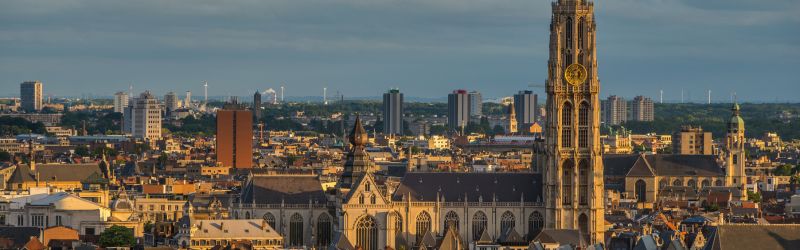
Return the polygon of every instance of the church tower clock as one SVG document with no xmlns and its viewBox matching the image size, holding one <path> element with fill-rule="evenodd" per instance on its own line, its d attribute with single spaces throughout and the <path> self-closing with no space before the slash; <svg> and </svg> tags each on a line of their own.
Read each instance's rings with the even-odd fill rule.
<svg viewBox="0 0 800 250">
<path fill-rule="evenodd" d="M 544 185 L 547 228 L 579 230 L 589 243 L 604 243 L 604 196 L 602 147 L 599 137 L 599 124 L 600 102 L 598 96 L 600 87 L 597 73 L 596 29 L 593 2 L 582 0 L 556 0 L 552 5 L 552 16 L 550 28 L 550 44 L 546 90 L 548 98 L 546 104 L 547 114 L 546 123 Z"/>
</svg>

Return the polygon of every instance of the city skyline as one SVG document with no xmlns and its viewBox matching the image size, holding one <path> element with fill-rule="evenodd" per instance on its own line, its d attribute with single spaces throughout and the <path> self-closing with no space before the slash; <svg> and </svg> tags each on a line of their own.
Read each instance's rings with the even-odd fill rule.
<svg viewBox="0 0 800 250">
<path fill-rule="evenodd" d="M 45 94 L 78 96 L 82 94 L 110 96 L 133 83 L 137 92 L 148 89 L 156 93 L 190 90 L 201 94 L 203 80 L 208 80 L 212 96 L 246 96 L 256 89 L 278 88 L 285 84 L 289 96 L 319 96 L 325 86 L 329 93 L 346 92 L 346 96 L 379 96 L 384 90 L 399 86 L 408 97 L 441 98 L 452 89 L 461 88 L 480 91 L 486 97 L 507 96 L 545 80 L 546 26 L 550 1 L 506 1 L 501 4 L 477 2 L 377 2 L 369 4 L 351 1 L 324 3 L 272 2 L 237 2 L 230 4 L 172 4 L 155 2 L 130 5 L 76 1 L 71 3 L 45 2 L 8 2 L 0 13 L 7 39 L 0 42 L 7 52 L 0 59 L 1 83 L 15 85 L 29 79 L 39 79 L 46 85 Z M 659 90 L 664 89 L 664 101 L 689 100 L 699 102 L 706 99 L 706 90 L 711 89 L 713 102 L 726 102 L 736 92 L 739 101 L 762 102 L 793 102 L 797 82 L 790 67 L 798 64 L 798 32 L 782 32 L 793 29 L 800 20 L 795 14 L 800 8 L 800 3 L 785 0 L 761 1 L 715 1 L 699 3 L 687 1 L 612 1 L 597 2 L 597 16 L 604 21 L 603 31 L 598 37 L 598 51 L 603 56 L 599 72 L 605 87 L 601 97 L 613 94 L 629 97 L 644 95 L 658 101 Z M 15 96 L 15 91 L 0 91 L 0 96 Z M 767 82 L 774 88 L 760 88 Z M 77 83 L 89 88 L 74 88 Z"/>
</svg>

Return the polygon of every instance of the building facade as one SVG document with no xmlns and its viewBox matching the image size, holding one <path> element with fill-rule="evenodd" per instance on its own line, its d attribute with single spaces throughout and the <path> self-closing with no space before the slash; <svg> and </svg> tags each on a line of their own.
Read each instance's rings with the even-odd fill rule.
<svg viewBox="0 0 800 250">
<path fill-rule="evenodd" d="M 642 96 L 637 96 L 631 101 L 630 105 L 631 109 L 631 113 L 630 120 L 637 121 L 654 121 L 654 104 L 651 98 Z"/>
<path fill-rule="evenodd" d="M 612 126 L 620 125 L 627 121 L 628 117 L 627 108 L 627 103 L 624 98 L 620 97 L 621 96 L 612 95 L 602 102 L 602 112 L 603 122 L 607 125 L 614 125 Z"/>
<path fill-rule="evenodd" d="M 252 168 L 253 162 L 253 116 L 251 111 L 238 108 L 239 109 L 222 109 L 217 111 L 217 132 L 216 145 L 217 161 L 226 167 L 243 168 Z"/>
<path fill-rule="evenodd" d="M 456 90 L 448 95 L 448 128 L 454 131 L 461 131 L 462 127 L 465 127 L 469 121 L 470 116 L 469 107 L 469 101 L 468 94 L 466 90 Z"/>
<path fill-rule="evenodd" d="M 138 139 L 155 141 L 161 138 L 162 119 L 161 118 L 161 108 L 158 100 L 148 91 L 144 91 L 138 98 L 134 98 L 125 110 L 123 116 L 124 120 L 123 127 L 124 132 L 129 134 Z"/>
<path fill-rule="evenodd" d="M 164 97 L 164 105 L 167 117 L 169 117 L 172 113 L 172 112 L 180 107 L 179 103 L 180 101 L 177 96 L 174 92 L 168 92 Z"/>
<path fill-rule="evenodd" d="M 41 110 L 43 106 L 43 85 L 41 81 L 28 81 L 21 83 L 20 88 L 21 107 L 28 112 L 37 112 Z"/>
<path fill-rule="evenodd" d="M 604 185 L 603 175 L 602 146 L 599 139 L 600 111 L 600 101 L 598 96 L 600 85 L 597 75 L 596 38 L 596 28 L 593 3 L 586 1 L 560 0 L 552 4 L 553 12 L 551 23 L 550 46 L 550 55 L 548 63 L 548 79 L 546 84 L 547 98 L 547 118 L 545 124 L 546 134 L 544 150 L 545 157 L 544 174 L 545 228 L 579 230 L 590 243 L 603 243 L 605 227 L 603 195 Z"/>
<path fill-rule="evenodd" d="M 257 89 L 253 96 L 252 110 L 254 116 L 254 120 L 259 121 L 261 118 L 263 112 L 262 109 L 263 104 L 262 101 L 262 96 L 261 94 Z"/>
<path fill-rule="evenodd" d="M 129 105 L 129 96 L 127 93 L 123 92 L 116 92 L 114 95 L 114 104 L 113 102 L 114 108 L 114 112 L 123 113 L 125 108 Z"/>
<path fill-rule="evenodd" d="M 469 111 L 469 116 L 472 117 L 478 117 L 478 118 L 482 116 L 482 96 L 480 92 L 476 91 L 471 91 L 468 93 Z"/>
<path fill-rule="evenodd" d="M 404 107 L 404 103 L 403 94 L 397 89 L 393 89 L 383 94 L 383 132 L 386 134 L 403 135 L 404 128 L 403 125 Z"/>
<path fill-rule="evenodd" d="M 530 126 L 538 120 L 538 96 L 531 91 L 526 90 L 524 91 L 520 91 L 514 95 L 514 107 L 516 115 L 516 120 L 518 123 L 518 127 L 525 131 L 527 131 Z"/>
<path fill-rule="evenodd" d="M 713 155 L 713 145 L 712 132 L 704 131 L 701 127 L 685 126 L 678 133 L 673 136 L 673 154 L 693 155 L 695 154 L 706 155 Z"/>
</svg>

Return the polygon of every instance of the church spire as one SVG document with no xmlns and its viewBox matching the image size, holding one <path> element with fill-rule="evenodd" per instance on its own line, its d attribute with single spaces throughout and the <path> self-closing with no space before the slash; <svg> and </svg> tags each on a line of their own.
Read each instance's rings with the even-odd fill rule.
<svg viewBox="0 0 800 250">
<path fill-rule="evenodd" d="M 368 155 L 365 150 L 365 147 L 368 141 L 368 136 L 365 129 L 364 129 L 360 118 L 357 114 L 354 124 L 354 126 L 349 136 L 349 140 L 352 146 L 345 157 L 344 170 L 338 186 L 342 188 L 351 188 L 354 183 L 363 176 L 372 171 L 370 161 Z"/>
</svg>

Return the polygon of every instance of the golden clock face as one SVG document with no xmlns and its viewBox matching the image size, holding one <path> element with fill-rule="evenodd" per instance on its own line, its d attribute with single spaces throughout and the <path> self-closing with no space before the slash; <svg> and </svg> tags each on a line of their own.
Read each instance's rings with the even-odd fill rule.
<svg viewBox="0 0 800 250">
<path fill-rule="evenodd" d="M 587 76 L 587 71 L 585 67 L 583 65 L 579 64 L 570 64 L 566 69 L 564 73 L 565 78 L 568 83 L 573 85 L 577 85 L 581 84 L 586 80 Z"/>
</svg>

